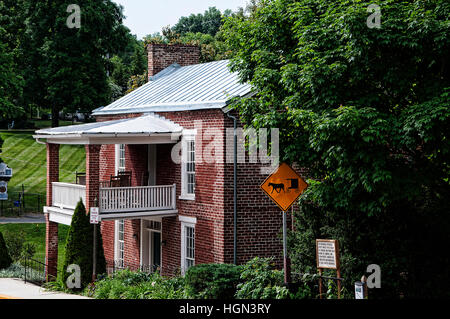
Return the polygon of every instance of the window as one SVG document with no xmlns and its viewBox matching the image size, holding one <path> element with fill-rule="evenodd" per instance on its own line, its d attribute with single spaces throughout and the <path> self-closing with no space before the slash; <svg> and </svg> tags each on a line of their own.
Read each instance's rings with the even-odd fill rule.
<svg viewBox="0 0 450 319">
<path fill-rule="evenodd" d="M 195 231 L 194 227 L 189 226 L 185 226 L 185 243 L 186 241 L 185 250 L 186 250 L 185 257 L 185 270 L 189 269 L 189 267 L 193 266 L 195 261 Z"/>
<path fill-rule="evenodd" d="M 195 199 L 195 136 L 186 136 L 183 138 L 182 147 L 182 182 L 181 199 Z"/>
<path fill-rule="evenodd" d="M 181 223 L 181 268 L 183 275 L 186 271 L 188 269 L 195 264 L 195 229 L 196 219 L 195 217 L 179 216 Z"/>
<path fill-rule="evenodd" d="M 119 268 L 124 268 L 124 220 L 117 220 L 116 223 L 116 229 L 115 260 L 115 266 Z"/>
<path fill-rule="evenodd" d="M 125 171 L 125 144 L 120 144 L 116 146 L 116 172 Z"/>
</svg>

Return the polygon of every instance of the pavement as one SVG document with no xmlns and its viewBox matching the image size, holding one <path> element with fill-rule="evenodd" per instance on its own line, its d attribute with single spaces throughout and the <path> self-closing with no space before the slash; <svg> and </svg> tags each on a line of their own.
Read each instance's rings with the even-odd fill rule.
<svg viewBox="0 0 450 319">
<path fill-rule="evenodd" d="M 11 224 L 30 223 L 45 223 L 45 215 L 43 214 L 29 214 L 19 217 L 0 217 L 0 224 Z"/>
<path fill-rule="evenodd" d="M 25 284 L 22 279 L 4 278 L 0 278 L 0 299 L 90 299 L 90 298 L 82 296 L 62 293 L 60 292 L 47 291 L 39 286 L 29 283 Z"/>
</svg>

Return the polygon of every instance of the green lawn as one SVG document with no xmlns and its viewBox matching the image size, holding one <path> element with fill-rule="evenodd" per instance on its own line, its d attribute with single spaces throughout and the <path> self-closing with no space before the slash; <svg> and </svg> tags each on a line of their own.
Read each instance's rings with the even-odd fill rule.
<svg viewBox="0 0 450 319">
<path fill-rule="evenodd" d="M 51 120 L 33 120 L 33 122 L 36 128 L 40 129 L 44 128 L 48 128 L 51 127 Z M 81 124 L 79 123 L 72 123 L 72 121 L 66 121 L 60 120 L 59 122 L 59 126 L 64 126 L 76 124 Z"/>
<path fill-rule="evenodd" d="M 46 194 L 46 146 L 36 142 L 32 136 L 33 132 L 13 131 L 0 131 L 0 136 L 4 141 L 1 157 L 6 164 L 13 169 L 13 176 L 8 185 L 8 191 L 13 192 L 17 192 L 21 190 L 21 185 L 25 185 L 25 192 Z M 83 146 L 73 145 L 61 145 L 60 152 L 60 181 L 67 182 L 75 182 L 75 171 L 85 171 L 85 150 Z"/>
<path fill-rule="evenodd" d="M 36 251 L 35 258 L 40 261 L 45 260 L 45 242 L 46 224 L 0 224 L 0 232 L 4 233 L 8 231 L 19 234 L 22 232 L 24 233 L 25 241 L 28 242 L 34 243 L 36 247 Z M 65 251 L 65 244 L 69 226 L 63 225 L 59 225 L 58 230 L 58 269 L 60 270 L 63 266 Z"/>
</svg>

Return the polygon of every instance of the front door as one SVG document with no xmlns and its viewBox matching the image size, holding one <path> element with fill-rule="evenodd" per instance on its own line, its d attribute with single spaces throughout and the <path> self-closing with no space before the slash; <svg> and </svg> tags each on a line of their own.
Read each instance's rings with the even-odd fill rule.
<svg viewBox="0 0 450 319">
<path fill-rule="evenodd" d="M 149 264 L 152 268 L 152 270 L 155 270 L 161 266 L 161 233 L 159 232 L 154 231 L 150 231 L 149 238 Z"/>
</svg>

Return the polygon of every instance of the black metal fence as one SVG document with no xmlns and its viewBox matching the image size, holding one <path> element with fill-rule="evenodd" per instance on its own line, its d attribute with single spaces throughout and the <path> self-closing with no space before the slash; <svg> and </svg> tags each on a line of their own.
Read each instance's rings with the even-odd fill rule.
<svg viewBox="0 0 450 319">
<path fill-rule="evenodd" d="M 20 262 L 23 267 L 24 271 L 24 279 L 25 283 L 30 282 L 35 284 L 42 285 L 46 280 L 46 275 L 47 265 L 45 261 L 41 261 L 31 258 L 23 258 Z"/>
<path fill-rule="evenodd" d="M 21 186 L 19 191 L 8 191 L 8 200 L 0 200 L 0 215 L 5 217 L 10 216 L 20 216 L 26 214 L 34 213 L 38 214 L 43 212 L 43 207 L 45 204 L 46 198 L 45 194 L 27 192 L 25 186 Z"/>
</svg>

